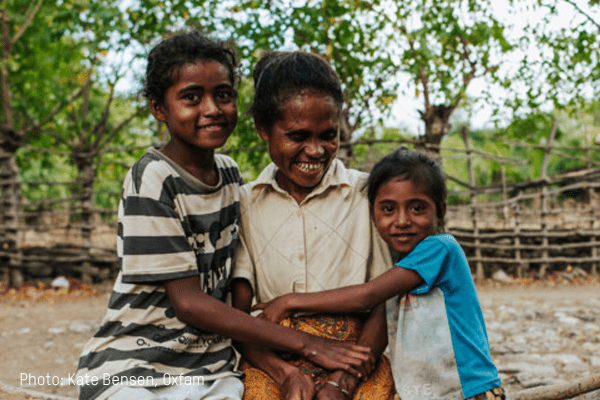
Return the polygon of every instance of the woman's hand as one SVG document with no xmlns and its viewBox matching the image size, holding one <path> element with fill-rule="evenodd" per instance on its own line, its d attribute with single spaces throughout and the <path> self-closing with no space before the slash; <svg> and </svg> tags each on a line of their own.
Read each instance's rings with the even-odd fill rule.
<svg viewBox="0 0 600 400">
<path fill-rule="evenodd" d="M 279 389 L 285 400 L 313 400 L 316 393 L 316 389 L 312 380 L 308 375 L 304 374 L 297 370 L 295 372 L 289 373 L 279 385 Z"/>
<path fill-rule="evenodd" d="M 359 380 L 342 371 L 335 371 L 329 375 L 319 391 L 315 399 L 318 400 L 349 400 L 354 398 L 354 394 L 359 383 Z"/>
<path fill-rule="evenodd" d="M 251 309 L 251 311 L 261 310 L 263 311 L 258 317 L 268 320 L 275 323 L 278 323 L 282 320 L 292 315 L 294 311 L 290 304 L 293 294 L 288 294 L 279 297 L 270 301 L 266 303 L 258 303 L 254 305 Z"/>
<path fill-rule="evenodd" d="M 358 378 L 368 377 L 375 367 L 376 360 L 372 352 L 371 348 L 354 344 L 347 342 L 323 339 L 307 334 L 308 339 L 308 344 L 302 354 L 306 359 L 327 369 L 334 370 L 343 370 Z"/>
</svg>

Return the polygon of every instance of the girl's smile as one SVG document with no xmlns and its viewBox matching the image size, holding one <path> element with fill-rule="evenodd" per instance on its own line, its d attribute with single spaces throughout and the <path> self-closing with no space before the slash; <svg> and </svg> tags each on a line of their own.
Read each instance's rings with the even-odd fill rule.
<svg viewBox="0 0 600 400">
<path fill-rule="evenodd" d="M 423 185 L 417 185 L 412 181 L 396 177 L 380 185 L 373 206 L 373 219 L 382 238 L 403 258 L 414 249 L 419 242 L 428 237 L 437 233 L 439 222 L 435 202 L 424 189 Z M 445 215 L 445 206 L 441 215 Z"/>
<path fill-rule="evenodd" d="M 271 159 L 279 168 L 276 179 L 280 187 L 285 190 L 299 203 L 317 186 L 337 153 L 338 145 L 339 111 L 332 99 L 318 92 L 310 91 L 289 99 L 282 105 L 282 118 L 278 120 L 269 129 L 257 126 L 258 132 L 262 139 L 268 142 Z"/>
</svg>

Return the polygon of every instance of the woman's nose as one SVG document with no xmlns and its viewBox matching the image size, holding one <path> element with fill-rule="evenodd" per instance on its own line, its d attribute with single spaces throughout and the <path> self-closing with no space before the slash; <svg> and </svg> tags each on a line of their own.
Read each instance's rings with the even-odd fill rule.
<svg viewBox="0 0 600 400">
<path fill-rule="evenodd" d="M 325 148 L 320 141 L 315 141 L 309 143 L 306 149 L 307 154 L 312 157 L 320 157 L 324 155 L 325 153 Z"/>
</svg>

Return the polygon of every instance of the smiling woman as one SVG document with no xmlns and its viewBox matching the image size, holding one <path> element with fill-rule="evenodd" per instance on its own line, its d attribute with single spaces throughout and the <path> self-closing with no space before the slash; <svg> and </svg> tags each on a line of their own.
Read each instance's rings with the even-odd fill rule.
<svg viewBox="0 0 600 400">
<path fill-rule="evenodd" d="M 236 249 L 233 290 L 234 306 L 248 312 L 253 299 L 264 302 L 287 293 L 317 291 L 366 282 L 383 273 L 390 258 L 389 252 L 371 222 L 365 187 L 367 174 L 348 169 L 336 158 L 343 100 L 340 81 L 325 59 L 310 53 L 270 53 L 258 62 L 253 75 L 255 83 L 255 98 L 251 110 L 259 136 L 267 142 L 272 163 L 261 174 L 257 180 L 240 188 L 240 241 Z M 325 371 L 302 358 L 291 358 L 253 347 L 238 345 L 244 357 L 245 385 L 244 400 L 317 399 L 389 399 L 393 394 L 393 381 L 388 360 L 381 355 L 387 344 L 384 306 L 380 305 L 367 312 L 350 315 L 323 315 L 293 317 L 285 321 L 283 325 L 317 336 L 358 343 L 369 347 L 378 365 L 370 365 L 362 371 L 365 379 L 361 381 L 341 371 Z"/>
</svg>

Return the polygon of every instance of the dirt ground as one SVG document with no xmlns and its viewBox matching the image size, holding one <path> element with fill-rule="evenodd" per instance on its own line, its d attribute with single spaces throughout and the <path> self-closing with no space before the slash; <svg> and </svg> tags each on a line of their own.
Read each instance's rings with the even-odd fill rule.
<svg viewBox="0 0 600 400">
<path fill-rule="evenodd" d="M 89 287 L 77 283 L 72 291 L 31 287 L 24 290 L 16 291 L 0 286 L 0 352 L 2 361 L 0 365 L 0 399 L 14 400 L 76 398 L 77 388 L 69 382 L 75 371 L 81 349 L 94 332 L 104 314 L 111 286 L 104 285 Z M 554 302 L 558 305 L 565 300 L 574 300 L 585 303 L 586 299 L 597 298 L 600 291 L 600 283 L 596 280 L 582 284 L 518 284 L 501 287 L 490 283 L 478 285 L 478 292 L 483 305 L 486 299 L 493 300 L 510 299 L 513 303 L 526 302 Z M 47 394 L 41 397 L 40 392 Z"/>
</svg>

